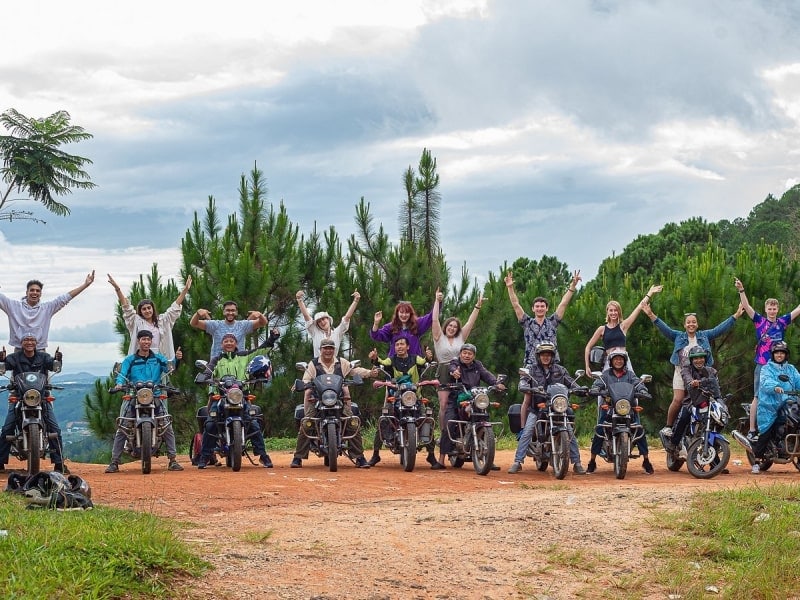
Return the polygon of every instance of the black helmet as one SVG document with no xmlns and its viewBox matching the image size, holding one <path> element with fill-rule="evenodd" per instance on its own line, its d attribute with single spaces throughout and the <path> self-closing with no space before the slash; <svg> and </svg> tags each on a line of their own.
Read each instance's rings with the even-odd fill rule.
<svg viewBox="0 0 800 600">
<path fill-rule="evenodd" d="M 787 360 L 789 356 L 789 352 L 788 345 L 783 341 L 776 341 L 771 345 L 770 353 L 774 361 L 774 353 L 777 351 L 781 351 L 785 353 Z"/>
<path fill-rule="evenodd" d="M 701 347 L 696 345 L 690 348 L 688 352 L 688 357 L 691 361 L 691 359 L 701 357 L 707 359 L 708 357 L 706 350 Z"/>
<path fill-rule="evenodd" d="M 538 358 L 542 353 L 547 352 L 551 353 L 554 357 L 556 353 L 556 346 L 551 342 L 542 342 L 536 345 L 535 354 Z"/>
</svg>

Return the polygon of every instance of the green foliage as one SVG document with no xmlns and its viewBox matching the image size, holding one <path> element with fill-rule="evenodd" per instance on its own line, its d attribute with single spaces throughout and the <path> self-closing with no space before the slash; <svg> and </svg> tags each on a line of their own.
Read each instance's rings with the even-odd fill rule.
<svg viewBox="0 0 800 600">
<path fill-rule="evenodd" d="M 0 499 L 0 521 L 8 533 L 0 545 L 0 579 L 3 583 L 4 598 L 59 598 L 64 600 L 129 598 L 152 599 L 175 596 L 175 587 L 187 578 L 201 576 L 210 566 L 195 554 L 177 537 L 178 527 L 174 522 L 156 518 L 148 514 L 114 510 L 100 507 L 93 510 L 67 513 L 48 510 L 24 510 L 23 498 L 5 494 Z"/>
<path fill-rule="evenodd" d="M 95 187 L 84 167 L 93 161 L 86 158 L 66 153 L 61 149 L 62 145 L 89 139 L 93 136 L 80 127 L 70 124 L 70 115 L 65 111 L 59 111 L 41 119 L 26 117 L 14 109 L 10 109 L 0 114 L 0 123 L 11 132 L 11 136 L 0 136 L 0 154 L 3 164 L 0 170 L 0 176 L 7 187 L 0 195 L 0 220 L 18 218 L 36 220 L 29 211 L 1 211 L 7 204 L 17 199 L 9 197 L 15 190 L 24 193 L 28 199 L 39 202 L 49 211 L 60 216 L 68 215 L 70 211 L 67 206 L 55 198 L 71 193 L 73 188 L 88 189 Z"/>
<path fill-rule="evenodd" d="M 114 379 L 110 377 L 105 379 L 97 379 L 92 390 L 85 397 L 84 402 L 85 418 L 88 422 L 90 429 L 96 437 L 109 443 L 113 440 L 116 429 L 116 420 L 120 412 L 120 399 L 108 393 L 109 389 L 114 386 Z"/>
</svg>

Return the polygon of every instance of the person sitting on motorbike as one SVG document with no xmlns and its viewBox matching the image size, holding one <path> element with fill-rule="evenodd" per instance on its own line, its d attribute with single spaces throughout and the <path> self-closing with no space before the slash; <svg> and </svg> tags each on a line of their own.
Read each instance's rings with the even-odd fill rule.
<svg viewBox="0 0 800 600">
<path fill-rule="evenodd" d="M 134 384 L 140 382 L 159 382 L 163 376 L 172 370 L 172 363 L 164 356 L 151 350 L 153 335 L 148 329 L 142 329 L 137 334 L 138 348 L 136 353 L 128 355 L 123 361 L 112 392 L 120 391 L 126 383 Z M 163 437 L 169 460 L 168 471 L 183 471 L 183 467 L 178 463 L 175 436 L 172 424 L 168 423 Z M 111 461 L 104 473 L 115 473 L 119 471 L 119 463 L 127 438 L 126 432 L 122 428 L 118 427 L 114 438 Z M 135 403 L 131 401 L 125 411 L 124 417 L 131 419 L 135 418 Z M 159 403 L 156 410 L 156 416 L 163 416 L 166 412 L 163 404 Z M 176 351 L 176 358 L 180 359 L 180 351 Z"/>
<path fill-rule="evenodd" d="M 721 393 L 716 369 L 706 365 L 707 357 L 707 351 L 699 346 L 694 346 L 689 349 L 688 354 L 689 363 L 681 367 L 681 374 L 687 394 L 682 402 L 682 406 L 674 425 L 672 437 L 666 436 L 673 445 L 680 445 L 691 420 L 691 407 L 700 405 L 706 398 L 703 392 L 711 393 L 714 398 L 721 398 Z M 686 450 L 682 445 L 679 450 L 679 458 L 686 458 Z"/>
<path fill-rule="evenodd" d="M 266 347 L 272 347 L 279 336 L 279 332 L 274 328 L 265 342 L 254 351 L 238 351 L 236 336 L 232 333 L 226 333 L 222 339 L 222 353 L 216 356 L 208 363 L 207 368 L 211 370 L 215 379 L 220 379 L 224 376 L 229 375 L 240 381 L 248 380 L 247 366 L 254 357 L 263 354 L 262 350 Z M 246 436 L 251 439 L 254 453 L 258 455 L 261 465 L 266 468 L 273 468 L 273 464 L 266 450 L 263 434 L 258 422 L 250 417 L 249 402 L 243 400 L 243 423 Z M 205 469 L 207 465 L 214 462 L 213 454 L 216 441 L 217 425 L 216 417 L 208 416 L 205 422 L 202 440 L 201 454 L 197 462 L 198 469 Z M 206 413 L 210 416 L 215 390 L 210 389 Z"/>
<path fill-rule="evenodd" d="M 407 338 L 398 338 L 395 342 L 395 355 L 383 359 L 379 358 L 375 348 L 370 352 L 369 357 L 373 364 L 391 368 L 389 372 L 394 379 L 408 374 L 412 383 L 418 383 L 420 379 L 420 367 L 424 367 L 433 357 L 431 350 L 426 347 L 426 357 L 409 354 L 409 344 Z M 380 428 L 376 428 L 373 447 L 373 454 L 369 462 L 369 466 L 374 466 L 381 461 L 379 452 L 382 442 L 382 438 Z M 432 470 L 440 468 L 433 451 L 435 443 L 431 442 L 429 449 L 427 460 L 432 466 Z M 387 397 L 392 394 L 391 389 L 386 390 Z"/>
<path fill-rule="evenodd" d="M 765 451 L 772 441 L 776 439 L 781 426 L 785 423 L 785 416 L 783 410 L 787 402 L 785 392 L 800 389 L 800 374 L 796 368 L 788 362 L 789 351 L 787 344 L 783 341 L 773 342 L 771 349 L 771 360 L 761 369 L 757 411 L 758 439 L 754 442 L 750 442 L 747 438 L 743 439 L 751 445 L 753 454 L 758 459 L 764 458 Z M 752 467 L 752 474 L 760 473 L 759 463 L 754 463 Z M 786 382 L 780 379 L 781 374 L 789 378 Z M 735 433 L 736 440 L 742 442 L 742 438 Z M 778 439 L 777 443 L 780 448 L 782 440 Z"/>
<path fill-rule="evenodd" d="M 506 390 L 505 385 L 498 382 L 497 378 L 485 368 L 481 361 L 475 360 L 476 352 L 476 346 L 470 343 L 462 344 L 458 358 L 450 362 L 450 376 L 454 383 L 462 383 L 467 389 L 479 386 L 482 381 L 501 390 Z M 456 428 L 451 428 L 449 421 L 459 419 L 459 407 L 457 402 L 458 390 L 451 390 L 445 415 L 445 422 L 451 434 L 441 432 L 440 451 L 442 457 L 449 455 L 453 448 L 453 443 L 451 439 L 451 435 L 455 437 L 458 433 Z M 446 468 L 440 459 L 438 469 Z M 497 466 L 493 465 L 491 470 L 500 470 Z"/>
<path fill-rule="evenodd" d="M 307 383 L 313 381 L 318 373 L 336 374 L 344 378 L 352 374 L 358 375 L 362 377 L 375 377 L 378 373 L 377 369 L 371 370 L 361 367 L 353 367 L 347 359 L 335 357 L 336 343 L 332 338 L 325 338 L 320 343 L 320 356 L 314 358 L 309 362 L 303 375 L 302 380 Z M 296 448 L 290 468 L 301 468 L 303 459 L 308 458 L 311 440 L 305 435 L 302 425 L 298 432 Z M 359 428 L 354 437 L 349 439 L 349 455 L 354 458 L 356 466 L 360 468 L 370 468 L 369 464 L 364 457 L 363 450 L 363 439 Z M 314 418 L 318 416 L 311 389 L 306 389 L 304 396 L 304 417 Z M 348 416 L 353 416 L 349 388 L 345 385 L 343 389 L 344 403 L 343 415 Z M 345 432 L 349 436 L 352 432 L 349 419 Z"/>
<path fill-rule="evenodd" d="M 534 387 L 539 386 L 545 390 L 552 384 L 562 384 L 572 391 L 580 388 L 564 367 L 554 363 L 555 353 L 555 345 L 549 342 L 543 342 L 536 345 L 535 353 L 536 363 L 528 365 Z M 519 440 L 513 463 L 507 472 L 511 474 L 518 473 L 521 469 L 535 430 L 536 423 L 539 418 L 539 411 L 535 406 L 531 406 L 532 393 L 525 393 L 520 412 L 520 422 L 524 424 Z M 587 471 L 581 464 L 580 455 L 576 437 L 573 435 L 570 444 L 570 456 L 574 473 L 581 475 L 585 475 Z M 568 413 L 573 414 L 570 408 Z"/>
<path fill-rule="evenodd" d="M 5 346 L 0 353 L 0 361 L 5 362 L 6 369 L 14 375 L 27 372 L 37 372 L 46 374 L 54 369 L 54 361 L 62 361 L 62 353 L 57 349 L 54 356 L 42 351 L 37 350 L 37 338 L 33 333 L 27 332 L 21 335 L 21 342 L 22 348 L 7 356 Z M 54 470 L 69 475 L 69 471 L 63 462 L 62 451 L 63 447 L 61 430 L 55 417 L 52 402 L 42 402 L 42 413 L 47 433 L 57 433 L 57 440 L 49 439 L 50 458 L 54 465 Z M 11 445 L 6 436 L 13 436 L 17 425 L 15 405 L 10 402 L 7 417 L 0 433 L 0 471 L 4 471 L 5 466 L 9 459 Z"/>
<path fill-rule="evenodd" d="M 609 368 L 603 371 L 601 379 L 595 381 L 592 387 L 593 390 L 608 389 L 613 382 L 626 382 L 633 384 L 635 394 L 650 397 L 649 392 L 639 378 L 634 375 L 627 369 L 628 359 L 627 353 L 623 351 L 613 351 L 609 356 Z M 604 434 L 604 429 L 602 425 L 607 419 L 608 415 L 607 411 L 601 411 L 596 430 L 592 443 L 590 460 L 587 467 L 588 473 L 593 473 L 596 469 L 596 458 L 602 449 Z M 645 434 L 636 443 L 643 460 L 643 468 L 647 474 L 654 474 L 654 469 L 649 459 L 649 450 Z M 634 412 L 633 416 L 634 422 L 639 423 L 638 413 Z"/>
</svg>

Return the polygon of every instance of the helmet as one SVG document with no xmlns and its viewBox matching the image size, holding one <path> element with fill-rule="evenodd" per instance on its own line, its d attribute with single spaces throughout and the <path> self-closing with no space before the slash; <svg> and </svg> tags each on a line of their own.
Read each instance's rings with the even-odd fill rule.
<svg viewBox="0 0 800 600">
<path fill-rule="evenodd" d="M 610 366 L 614 358 L 620 356 L 625 359 L 625 365 L 628 361 L 628 356 L 626 351 L 622 350 L 612 350 L 608 356 L 608 362 Z"/>
<path fill-rule="evenodd" d="M 774 360 L 774 353 L 777 351 L 782 351 L 786 353 L 786 357 L 788 360 L 789 352 L 788 345 L 783 341 L 777 341 L 772 344 L 770 351 L 771 356 L 772 356 Z"/>
<path fill-rule="evenodd" d="M 689 349 L 688 354 L 688 358 L 691 359 L 701 357 L 707 359 L 708 357 L 707 353 L 702 347 L 698 346 L 694 346 Z"/>
<path fill-rule="evenodd" d="M 536 345 L 535 354 L 537 357 L 544 352 L 549 352 L 555 356 L 556 352 L 556 346 L 551 342 L 542 342 Z"/>
<path fill-rule="evenodd" d="M 69 475 L 67 479 L 70 485 L 70 488 L 73 493 L 79 493 L 90 499 L 92 494 L 91 489 L 88 483 L 84 479 L 79 476 L 75 475 Z"/>
<path fill-rule="evenodd" d="M 257 355 L 247 364 L 247 373 L 249 379 L 255 379 L 269 381 L 271 380 L 272 374 L 271 362 L 269 358 L 263 355 Z"/>
</svg>

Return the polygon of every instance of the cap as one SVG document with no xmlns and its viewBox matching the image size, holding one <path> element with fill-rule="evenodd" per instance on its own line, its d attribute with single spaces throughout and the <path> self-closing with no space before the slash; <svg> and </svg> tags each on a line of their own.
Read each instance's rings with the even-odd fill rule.
<svg viewBox="0 0 800 600">
<path fill-rule="evenodd" d="M 24 332 L 20 337 L 20 341 L 30 338 L 34 340 L 37 340 L 37 336 L 32 332 Z"/>
<path fill-rule="evenodd" d="M 336 345 L 333 339 L 329 338 L 326 338 L 320 341 L 320 348 L 329 347 L 333 347 L 335 349 Z"/>
<path fill-rule="evenodd" d="M 332 320 L 332 317 L 328 313 L 324 311 L 316 312 L 313 318 L 315 322 L 323 318 L 328 318 Z"/>
<path fill-rule="evenodd" d="M 476 346 L 470 343 L 466 343 L 461 346 L 460 351 L 462 351 L 466 350 L 470 351 L 474 354 L 476 354 Z"/>
<path fill-rule="evenodd" d="M 137 339 L 140 339 L 144 337 L 152 338 L 153 336 L 152 332 L 146 329 L 144 329 L 137 332 Z"/>
</svg>

